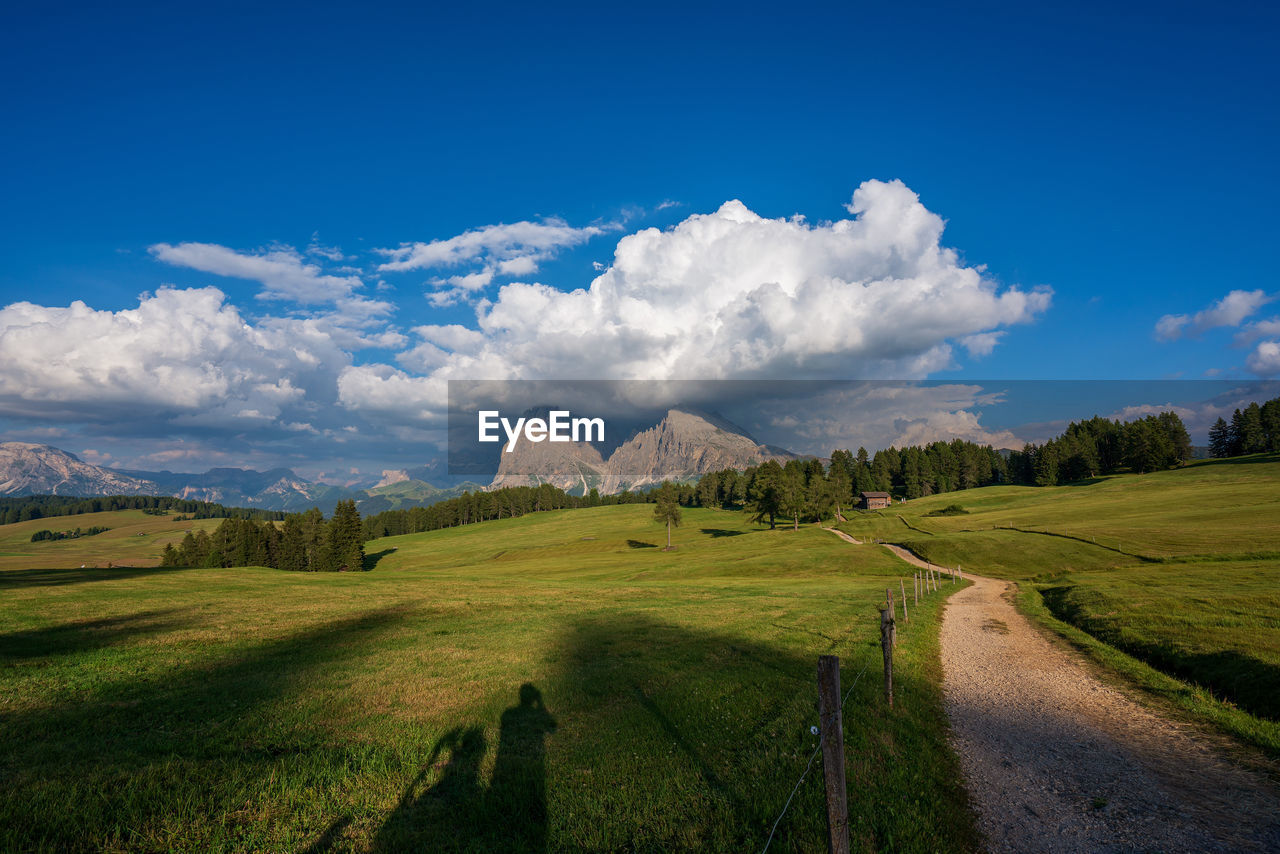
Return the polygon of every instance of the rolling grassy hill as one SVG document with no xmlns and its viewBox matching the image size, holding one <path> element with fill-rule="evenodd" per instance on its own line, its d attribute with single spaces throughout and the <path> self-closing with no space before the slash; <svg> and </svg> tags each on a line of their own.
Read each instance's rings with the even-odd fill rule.
<svg viewBox="0 0 1280 854">
<path fill-rule="evenodd" d="M 643 504 L 551 513 L 371 542 L 368 574 L 293 574 L 263 569 L 3 570 L 0 585 L 0 848 L 350 851 L 759 850 L 813 753 L 817 655 L 842 656 L 852 836 L 858 849 L 975 850 L 977 843 L 953 758 L 946 746 L 937 647 L 938 595 L 912 609 L 898 653 L 896 708 L 887 712 L 880 691 L 877 603 L 905 569 L 882 549 L 853 547 L 821 529 L 761 531 L 736 513 L 688 509 L 672 553 L 659 548 L 666 534 Z M 826 845 L 820 770 L 815 767 L 795 795 L 770 851 L 810 851 Z"/>
<path fill-rule="evenodd" d="M 897 659 L 897 708 L 888 713 L 880 696 L 876 603 L 907 569 L 881 548 L 850 546 L 823 530 L 760 530 L 739 513 L 686 509 L 675 552 L 660 550 L 666 534 L 641 504 L 545 514 L 369 542 L 369 574 L 292 574 L 263 569 L 79 569 L 80 563 L 147 563 L 190 525 L 132 511 L 76 517 L 75 525 L 112 527 L 96 538 L 31 544 L 30 534 L 57 519 L 0 528 L 0 849 L 403 850 L 758 850 L 812 753 L 817 655 L 838 653 L 851 694 L 844 713 L 854 848 L 917 851 L 976 849 L 977 843 L 945 735 L 936 632 L 940 596 L 912 608 Z M 856 516 L 842 526 L 858 537 L 879 536 L 937 561 L 1020 581 L 1023 606 L 1087 651 L 1155 693 L 1279 756 L 1275 679 L 1280 663 L 1280 459 L 1259 457 L 1049 489 L 1001 487 L 942 495 Z M 826 845 L 821 785 L 815 768 L 796 795 L 770 851 L 808 851 Z M 930 516 L 953 503 L 967 514 Z"/>
<path fill-rule="evenodd" d="M 1280 458 L 1266 455 L 1196 463 L 1180 470 L 1110 477 L 1085 484 L 1059 487 L 997 487 L 928 497 L 880 511 L 856 514 L 841 527 L 854 535 L 901 543 L 929 560 L 1021 582 L 1024 607 L 1079 631 L 1064 633 L 1108 663 L 1128 672 L 1146 687 L 1276 755 L 1280 755 Z M 929 514 L 956 503 L 969 512 L 946 517 Z M 1135 665 L 1128 656 L 1181 681 L 1162 678 Z"/>
<path fill-rule="evenodd" d="M 164 516 L 147 515 L 142 510 L 123 510 L 68 516 L 59 516 L 4 525 L 0 525 L 0 571 L 11 569 L 57 569 L 86 567 L 104 567 L 108 564 L 137 567 L 158 565 L 165 545 L 179 542 L 187 532 L 202 529 L 210 532 L 220 523 L 219 519 L 174 521 L 175 514 Z M 69 531 L 78 527 L 84 529 L 99 526 L 108 527 L 108 531 L 89 537 L 53 541 L 31 542 L 31 535 L 40 530 Z"/>
</svg>

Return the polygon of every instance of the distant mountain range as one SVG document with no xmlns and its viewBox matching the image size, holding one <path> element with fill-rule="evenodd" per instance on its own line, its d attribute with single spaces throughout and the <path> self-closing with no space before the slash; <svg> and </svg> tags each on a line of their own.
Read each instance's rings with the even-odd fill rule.
<svg viewBox="0 0 1280 854">
<path fill-rule="evenodd" d="M 264 472 L 232 468 L 216 468 L 202 474 L 109 469 L 84 462 L 75 455 L 52 446 L 17 442 L 0 443 L 0 496 L 47 494 L 82 496 L 115 495 L 166 495 L 233 506 L 300 512 L 315 506 L 330 514 L 339 500 L 354 499 L 361 514 L 430 504 L 483 488 L 481 484 L 465 482 L 441 489 L 411 476 L 419 470 L 385 472 L 379 485 L 365 490 L 306 481 L 287 468 L 274 469 Z"/>
<path fill-rule="evenodd" d="M 449 478 L 440 464 L 384 472 L 375 486 L 362 489 L 307 481 L 285 467 L 264 471 L 218 467 L 201 474 L 110 469 L 84 462 L 73 454 L 48 445 L 8 441 L 0 444 L 0 496 L 47 494 L 82 496 L 117 495 L 167 495 L 234 506 L 301 512 L 314 506 L 330 514 L 338 501 L 353 499 L 362 514 L 431 504 L 486 487 L 482 484 Z M 784 461 L 798 456 L 788 451 L 757 443 L 744 430 L 713 415 L 673 409 L 655 426 L 635 433 L 605 458 L 595 446 L 585 443 L 522 443 L 510 454 L 503 454 L 498 473 L 487 488 L 550 483 L 577 495 L 594 488 L 604 495 L 642 488 L 668 480 L 689 480 L 707 472 L 729 468 L 742 469 L 773 459 Z M 450 484 L 443 487 L 433 486 L 426 477 Z"/>
<path fill-rule="evenodd" d="M 709 472 L 731 468 L 740 470 L 773 459 L 783 462 L 801 457 L 787 450 L 758 443 L 745 430 L 714 415 L 672 408 L 656 426 L 635 433 L 605 458 L 595 446 L 585 443 L 521 443 L 511 452 L 502 454 L 500 468 L 490 488 L 549 483 L 577 495 L 595 488 L 603 495 L 643 488 L 667 480 L 688 480 Z"/>
</svg>

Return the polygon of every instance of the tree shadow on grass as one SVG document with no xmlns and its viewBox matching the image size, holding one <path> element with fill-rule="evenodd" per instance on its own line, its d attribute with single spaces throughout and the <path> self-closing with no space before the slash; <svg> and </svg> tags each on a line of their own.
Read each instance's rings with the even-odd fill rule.
<svg viewBox="0 0 1280 854">
<path fill-rule="evenodd" d="M 102 847 L 144 848 L 201 847 L 198 842 L 169 840 L 159 828 L 183 826 L 182 816 L 199 826 L 198 817 L 223 816 L 219 831 L 229 848 L 252 848 L 251 839 L 261 839 L 264 819 L 253 810 L 245 810 L 245 793 L 265 792 L 269 780 L 283 786 L 282 776 L 316 773 L 350 761 L 350 746 L 333 744 L 325 729 L 293 706 L 292 696 L 311 692 L 348 660 L 362 655 L 407 614 L 397 607 L 359 613 L 159 674 L 138 675 L 130 668 L 95 672 L 77 699 L 52 708 L 38 707 L 0 715 L 0 786 L 6 788 L 6 799 L 0 799 L 0 824 L 9 843 L 20 849 L 78 850 Z"/>
<path fill-rule="evenodd" d="M 394 547 L 371 553 L 366 553 L 363 562 L 363 570 L 368 571 L 373 570 L 380 561 L 387 556 L 395 552 L 396 548 Z"/>
<path fill-rule="evenodd" d="M 627 542 L 628 547 L 632 549 L 638 549 L 657 548 L 656 544 L 640 541 L 633 539 L 628 539 Z"/>
<path fill-rule="evenodd" d="M 522 685 L 517 702 L 502 713 L 492 776 L 486 787 L 483 774 L 486 747 L 484 730 L 473 724 L 458 725 L 441 737 L 375 838 L 373 851 L 536 852 L 567 850 L 749 850 L 760 847 L 805 762 L 797 750 L 813 750 L 807 724 L 816 721 L 814 675 L 817 651 L 795 653 L 729 636 L 656 622 L 641 615 L 612 616 L 571 625 L 559 645 L 560 669 L 549 690 L 576 725 L 560 729 L 535 685 Z M 825 821 L 818 787 L 810 787 L 778 829 L 777 850 L 795 850 L 821 842 Z"/>
<path fill-rule="evenodd" d="M 0 635 L 0 661 L 16 662 L 39 658 L 91 651 L 120 643 L 134 637 L 154 634 L 175 629 L 187 621 L 179 616 L 193 609 L 167 609 L 89 620 L 78 620 L 42 628 L 8 633 Z"/>
<path fill-rule="evenodd" d="M 1069 482 L 1061 485 L 1072 487 L 1085 487 L 1094 485 L 1100 483 L 1106 482 L 1109 478 L 1103 477 L 1091 477 Z"/>
<path fill-rule="evenodd" d="M 713 538 L 735 537 L 750 533 L 746 531 L 713 528 L 701 528 L 700 532 Z"/>
<path fill-rule="evenodd" d="M 29 569 L 0 571 L 0 590 L 64 585 L 135 578 L 161 574 L 187 571 L 194 568 L 147 567 L 116 567 L 109 569 L 88 568 L 80 569 Z"/>
<path fill-rule="evenodd" d="M 574 800 L 572 823 L 577 830 L 571 844 L 589 850 L 759 850 L 803 764 L 796 750 L 813 750 L 806 723 L 815 716 L 815 672 L 817 652 L 793 652 L 732 636 L 659 622 L 642 615 L 629 614 L 577 623 L 565 636 L 559 658 L 565 665 L 555 693 L 574 708 L 578 727 L 557 741 L 557 766 L 588 772 L 593 796 Z M 805 805 L 782 823 L 775 844 L 778 850 L 803 850 L 809 842 L 818 844 L 823 825 L 811 810 L 814 791 L 799 798 Z M 571 840 L 555 838 L 550 849 L 568 845 Z"/>
<path fill-rule="evenodd" d="M 553 808 L 573 813 L 572 819 L 553 817 L 550 849 L 738 852 L 761 850 L 818 743 L 808 728 L 817 723 L 816 659 L 832 645 L 794 634 L 786 646 L 731 630 L 704 630 L 657 621 L 646 615 L 626 614 L 578 623 L 565 637 L 560 658 L 566 666 L 555 694 L 564 707 L 573 709 L 574 729 L 556 741 L 554 769 L 566 775 L 590 768 L 590 789 L 576 796 L 573 777 L 553 777 Z M 935 723 L 943 713 L 939 689 L 907 662 L 895 676 L 896 711 L 885 709 L 879 672 L 881 657 L 874 618 L 864 617 L 839 652 L 847 701 L 844 718 L 850 825 L 854 850 L 976 850 L 957 770 Z M 815 851 L 826 849 L 826 810 L 820 763 L 815 762 L 778 825 L 770 851 Z M 834 634 L 838 623 L 815 623 L 813 629 Z"/>
<path fill-rule="evenodd" d="M 491 781 L 486 789 L 481 779 L 481 767 L 487 748 L 483 730 L 479 726 L 454 727 L 437 741 L 426 763 L 379 832 L 373 846 L 374 851 L 546 852 L 547 848 L 546 737 L 556 729 L 556 722 L 543 703 L 541 692 L 529 682 L 520 687 L 518 703 L 502 713 L 498 749 Z"/>
</svg>

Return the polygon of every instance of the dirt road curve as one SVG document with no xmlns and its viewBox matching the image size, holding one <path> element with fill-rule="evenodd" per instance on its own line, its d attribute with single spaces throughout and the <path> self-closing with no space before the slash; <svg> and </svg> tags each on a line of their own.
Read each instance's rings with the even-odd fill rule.
<svg viewBox="0 0 1280 854">
<path fill-rule="evenodd" d="M 981 827 L 993 852 L 1129 852 L 1280 851 L 1280 796 L 1263 778 L 1232 765 L 1204 743 L 1090 676 L 1075 655 L 1043 638 L 1008 602 L 1005 582 L 973 577 L 974 585 L 952 595 L 946 607 L 941 636 L 945 698 L 956 748 Z"/>
</svg>

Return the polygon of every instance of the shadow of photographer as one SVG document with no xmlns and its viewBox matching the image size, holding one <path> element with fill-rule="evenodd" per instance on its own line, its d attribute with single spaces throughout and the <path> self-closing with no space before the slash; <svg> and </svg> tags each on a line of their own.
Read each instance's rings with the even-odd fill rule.
<svg viewBox="0 0 1280 854">
<path fill-rule="evenodd" d="M 454 727 L 437 741 L 424 768 L 406 790 L 399 803 L 377 835 L 374 851 L 430 850 L 435 851 L 505 851 L 542 852 L 547 851 L 546 736 L 556 730 L 556 720 L 546 709 L 540 691 L 529 682 L 520 687 L 517 704 L 505 710 L 501 716 L 498 749 L 489 786 L 485 788 L 480 777 L 488 746 L 482 727 Z"/>
</svg>

